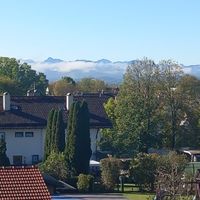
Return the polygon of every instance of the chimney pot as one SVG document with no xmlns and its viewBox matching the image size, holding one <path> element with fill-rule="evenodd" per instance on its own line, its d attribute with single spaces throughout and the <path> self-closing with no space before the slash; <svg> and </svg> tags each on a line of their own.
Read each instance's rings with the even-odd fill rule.
<svg viewBox="0 0 200 200">
<path fill-rule="evenodd" d="M 27 91 L 27 96 L 30 96 L 30 90 Z"/>
<path fill-rule="evenodd" d="M 10 94 L 7 92 L 6 91 L 3 95 L 3 110 L 6 111 L 10 110 Z"/>
<path fill-rule="evenodd" d="M 66 98 L 66 109 L 69 110 L 71 105 L 72 105 L 73 101 L 73 95 L 71 93 L 67 93 Z"/>
</svg>

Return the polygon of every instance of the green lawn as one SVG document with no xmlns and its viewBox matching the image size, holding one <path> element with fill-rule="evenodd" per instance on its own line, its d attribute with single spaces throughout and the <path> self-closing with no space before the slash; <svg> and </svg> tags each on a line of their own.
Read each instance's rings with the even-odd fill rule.
<svg viewBox="0 0 200 200">
<path fill-rule="evenodd" d="M 135 192 L 130 193 L 132 192 L 124 192 L 126 193 L 122 194 L 130 200 L 152 200 L 154 196 L 154 194 L 143 193 Z"/>
<path fill-rule="evenodd" d="M 126 199 L 133 200 L 152 200 L 155 195 L 156 194 L 145 192 L 139 192 L 137 187 L 133 187 L 135 186 L 132 184 L 125 184 L 124 189 L 124 193 L 122 194 L 126 197 L 128 198 Z"/>
</svg>

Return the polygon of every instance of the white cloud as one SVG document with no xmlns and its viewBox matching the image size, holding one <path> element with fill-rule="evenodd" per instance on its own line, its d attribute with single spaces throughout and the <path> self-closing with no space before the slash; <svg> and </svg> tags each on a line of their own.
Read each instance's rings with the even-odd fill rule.
<svg viewBox="0 0 200 200">
<path fill-rule="evenodd" d="M 31 65 L 32 69 L 36 70 L 38 72 L 43 72 L 46 76 L 48 80 L 52 81 L 57 80 L 64 76 L 69 76 L 75 79 L 80 79 L 86 77 L 91 77 L 104 80 L 110 82 L 108 81 L 112 82 L 113 80 L 117 81 L 122 79 L 124 73 L 127 67 L 128 63 L 124 62 L 114 62 L 116 63 L 109 62 L 105 62 L 99 61 L 101 62 L 87 61 L 82 60 L 72 61 L 65 61 L 53 63 L 54 62 L 50 63 L 40 61 L 26 60 L 22 60 L 21 58 L 21 63 L 26 62 Z"/>
<path fill-rule="evenodd" d="M 79 70 L 87 72 L 93 69 L 95 69 L 95 63 L 89 62 L 75 61 L 69 62 L 71 61 L 62 61 L 64 62 L 56 63 L 47 63 L 39 62 L 32 64 L 32 68 L 36 70 L 37 71 L 45 72 L 47 70 L 62 72 L 70 72 L 75 70 Z"/>
<path fill-rule="evenodd" d="M 39 62 L 31 63 L 32 68 L 39 72 L 44 72 L 47 70 L 55 71 L 60 72 L 67 72 L 65 73 L 71 72 L 76 70 L 76 71 L 80 70 L 82 72 L 90 72 L 95 71 L 100 73 L 107 74 L 124 73 L 125 70 L 127 66 L 127 64 L 123 63 L 110 63 L 106 64 L 100 63 L 91 62 L 79 61 L 62 61 L 64 62 L 54 63 L 49 63 Z"/>
<path fill-rule="evenodd" d="M 183 69 L 184 73 L 189 74 L 193 71 L 192 70 L 191 67 L 184 67 Z"/>
</svg>

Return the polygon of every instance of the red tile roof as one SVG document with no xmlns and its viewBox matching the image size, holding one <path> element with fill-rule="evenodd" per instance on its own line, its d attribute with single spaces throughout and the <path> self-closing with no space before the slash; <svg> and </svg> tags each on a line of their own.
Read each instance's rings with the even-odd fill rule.
<svg viewBox="0 0 200 200">
<path fill-rule="evenodd" d="M 51 198 L 46 185 L 45 184 L 41 174 L 38 168 L 34 167 L 1 167 L 0 170 L 0 200 L 37 200 L 50 200 Z"/>
</svg>

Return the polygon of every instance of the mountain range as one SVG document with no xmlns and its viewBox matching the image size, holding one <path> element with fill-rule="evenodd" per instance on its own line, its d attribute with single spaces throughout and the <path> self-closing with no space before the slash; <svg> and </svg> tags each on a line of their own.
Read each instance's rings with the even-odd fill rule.
<svg viewBox="0 0 200 200">
<path fill-rule="evenodd" d="M 113 62 L 107 59 L 102 59 L 95 61 L 90 60 L 78 59 L 74 61 L 67 61 L 60 59 L 50 57 L 43 61 L 35 61 L 31 59 L 21 59 L 21 62 L 25 62 L 31 65 L 33 69 L 34 69 L 39 72 L 44 72 L 46 75 L 48 80 L 53 81 L 57 80 L 64 76 L 69 76 L 76 80 L 78 80 L 85 77 L 90 77 L 103 80 L 109 83 L 117 83 L 121 82 L 123 78 L 123 74 L 124 74 L 128 65 L 135 62 L 135 60 L 125 61 L 119 61 Z M 200 78 L 200 65 L 190 65 L 188 66 L 182 65 L 184 73 L 196 76 L 196 77 Z"/>
</svg>

